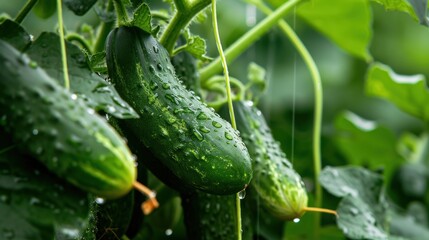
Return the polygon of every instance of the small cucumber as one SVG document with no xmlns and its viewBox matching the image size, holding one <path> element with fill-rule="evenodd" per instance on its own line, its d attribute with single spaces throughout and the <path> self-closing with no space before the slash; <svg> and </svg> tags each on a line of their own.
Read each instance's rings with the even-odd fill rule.
<svg viewBox="0 0 429 240">
<path fill-rule="evenodd" d="M 132 155 L 122 138 L 110 126 L 104 119 L 86 106 L 84 102 L 59 85 L 40 68 L 25 55 L 20 53 L 10 45 L 0 40 L 0 93 L 0 122 L 4 128 L 21 147 L 43 163 L 53 172 L 75 185 L 100 197 L 107 198 L 116 198 L 125 194 L 131 189 L 136 177 L 136 172 Z"/>
<path fill-rule="evenodd" d="M 233 104 L 237 126 L 253 160 L 253 178 L 250 184 L 251 189 L 256 191 L 263 204 L 272 215 L 284 220 L 290 220 L 301 217 L 304 213 L 307 206 L 308 200 L 307 194 L 303 183 L 299 174 L 295 171 L 290 163 L 281 149 L 279 144 L 273 137 L 264 117 L 261 112 L 255 107 L 251 101 L 235 101 Z M 226 118 L 230 115 L 226 106 L 220 110 L 222 116 Z"/>
<path fill-rule="evenodd" d="M 162 164 L 168 169 L 179 179 L 181 184 L 215 194 L 232 194 L 244 189 L 250 181 L 252 176 L 250 157 L 244 144 L 236 131 L 232 128 L 230 124 L 209 108 L 192 92 L 188 90 L 180 83 L 176 76 L 167 51 L 157 40 L 148 33 L 136 27 L 121 26 L 112 30 L 108 37 L 106 47 L 106 59 L 109 76 L 118 92 L 139 114 L 139 119 L 122 120 L 140 140 L 147 147 L 160 159 Z"/>
</svg>

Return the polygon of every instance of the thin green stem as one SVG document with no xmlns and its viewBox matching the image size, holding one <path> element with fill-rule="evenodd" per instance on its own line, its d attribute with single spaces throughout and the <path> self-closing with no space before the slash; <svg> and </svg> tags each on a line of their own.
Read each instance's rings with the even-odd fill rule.
<svg viewBox="0 0 429 240">
<path fill-rule="evenodd" d="M 232 101 L 231 93 L 231 89 L 228 70 L 227 61 L 223 51 L 219 33 L 218 28 L 217 19 L 216 0 L 212 0 L 212 20 L 215 40 L 216 44 L 222 64 L 224 72 L 225 81 L 229 112 L 231 121 L 231 124 L 234 129 L 237 129 L 235 119 Z M 240 240 L 242 239 L 242 235 L 241 210 L 241 201 L 238 192 L 236 195 L 236 208 L 237 230 L 237 239 Z"/>
<path fill-rule="evenodd" d="M 39 0 L 28 0 L 21 10 L 20 10 L 15 18 L 15 22 L 20 24 L 25 18 L 37 2 Z"/>
<path fill-rule="evenodd" d="M 80 35 L 75 33 L 71 33 L 66 36 L 66 40 L 70 42 L 73 41 L 78 42 L 85 50 L 86 51 L 90 54 L 92 53 L 91 50 L 89 43 Z"/>
<path fill-rule="evenodd" d="M 229 47 L 225 51 L 225 56 L 228 60 L 228 63 L 230 63 L 238 57 L 242 53 L 251 45 L 256 41 L 270 29 L 285 15 L 296 5 L 304 0 L 289 0 L 283 4 L 271 14 L 247 32 L 241 37 L 237 40 Z M 205 81 L 212 76 L 218 73 L 222 70 L 221 62 L 221 58 L 218 57 L 206 66 L 200 70 L 200 77 L 201 81 Z"/>
<path fill-rule="evenodd" d="M 126 9 L 124 4 L 123 4 L 122 0 L 113 0 L 114 6 L 116 11 L 118 23 L 118 25 L 123 26 L 125 26 L 129 24 L 129 17 Z"/>
<path fill-rule="evenodd" d="M 68 72 L 67 58 L 65 42 L 64 29 L 63 19 L 62 8 L 62 2 L 61 0 L 57 0 L 57 8 L 58 18 L 59 30 L 60 40 L 61 54 L 63 69 L 64 81 L 64 85 L 66 89 L 70 89 L 70 82 Z"/>
<path fill-rule="evenodd" d="M 187 26 L 194 16 L 198 14 L 202 10 L 210 4 L 211 0 L 202 0 L 198 1 L 187 2 L 179 1 L 175 1 L 176 6 L 180 6 L 175 13 L 159 39 L 160 43 L 165 47 L 170 54 L 172 53 L 176 42 L 180 34 L 182 29 L 183 29 Z"/>
<path fill-rule="evenodd" d="M 95 43 L 93 47 L 93 53 L 95 53 L 103 51 L 105 47 L 105 42 L 110 31 L 113 27 L 115 23 L 114 21 L 109 21 L 111 22 L 102 22 L 100 26 L 99 27 L 99 31 L 98 31 Z M 113 10 L 114 7 L 112 1 L 110 0 L 106 8 L 106 11 L 113 11 L 114 9 Z"/>
<path fill-rule="evenodd" d="M 321 148 L 320 144 L 322 119 L 323 103 L 323 95 L 321 78 L 316 64 L 311 55 L 308 51 L 305 46 L 290 26 L 283 20 L 279 20 L 279 26 L 281 30 L 291 41 L 303 59 L 309 70 L 313 81 L 314 87 L 315 103 L 314 122 L 313 126 L 314 130 L 313 135 L 313 163 L 314 167 L 315 189 L 315 202 L 314 204 L 316 208 L 320 208 L 322 204 L 322 189 L 318 180 L 321 172 Z M 261 11 L 268 15 L 272 14 L 272 10 L 261 1 L 252 1 Z M 315 216 L 315 232 L 317 233 L 320 227 L 320 215 L 318 212 Z"/>
</svg>

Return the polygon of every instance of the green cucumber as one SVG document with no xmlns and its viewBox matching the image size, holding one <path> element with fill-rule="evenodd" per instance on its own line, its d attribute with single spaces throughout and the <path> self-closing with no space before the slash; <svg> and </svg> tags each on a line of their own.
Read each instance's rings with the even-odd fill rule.
<svg viewBox="0 0 429 240">
<path fill-rule="evenodd" d="M 116 198 L 125 194 L 131 189 L 136 177 L 136 172 L 133 157 L 124 141 L 102 117 L 98 115 L 81 100 L 61 86 L 26 56 L 20 53 L 6 42 L 0 41 L 0 123 L 17 144 L 43 163 L 50 170 L 75 185 L 100 197 L 107 198 Z"/>
<path fill-rule="evenodd" d="M 273 137 L 264 117 L 261 112 L 255 107 L 251 101 L 235 101 L 233 104 L 235 112 L 235 117 L 237 128 L 240 132 L 244 142 L 249 149 L 249 153 L 252 159 L 253 171 L 253 178 L 250 184 L 251 189 L 256 192 L 262 203 L 272 215 L 284 220 L 292 220 L 300 217 L 304 214 L 308 201 L 306 190 L 300 176 L 294 169 L 284 153 L 281 149 L 279 144 Z M 227 106 L 220 110 L 222 116 L 229 117 Z"/>
<path fill-rule="evenodd" d="M 238 192 L 246 187 L 250 181 L 252 176 L 251 162 L 248 152 L 237 131 L 232 128 L 230 124 L 209 108 L 192 92 L 188 90 L 180 83 L 176 76 L 168 54 L 164 47 L 153 37 L 148 33 L 136 27 L 121 26 L 112 30 L 108 37 L 106 47 L 106 59 L 109 76 L 121 97 L 131 105 L 139 113 L 140 119 L 122 120 L 144 145 L 148 147 L 167 169 L 168 169 L 180 180 L 180 184 L 215 194 L 230 194 Z"/>
</svg>

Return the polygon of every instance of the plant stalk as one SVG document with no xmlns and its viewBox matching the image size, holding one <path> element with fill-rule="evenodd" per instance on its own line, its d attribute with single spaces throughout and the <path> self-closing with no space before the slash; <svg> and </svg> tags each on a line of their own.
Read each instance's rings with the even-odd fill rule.
<svg viewBox="0 0 429 240">
<path fill-rule="evenodd" d="M 105 42 L 110 31 L 113 27 L 115 23 L 115 21 L 111 21 L 109 22 L 102 22 L 100 26 L 99 27 L 99 31 L 98 31 L 95 43 L 93 46 L 93 53 L 101 52 L 104 50 L 105 46 Z M 106 8 L 106 11 L 112 11 L 114 7 L 112 1 L 110 0 Z"/>
<path fill-rule="evenodd" d="M 122 1 L 123 0 L 113 0 L 114 5 L 116 12 L 117 15 L 118 25 L 122 26 L 126 26 L 129 22 L 129 19 L 127 11 Z"/>
<path fill-rule="evenodd" d="M 234 60 L 241 54 L 251 45 L 256 41 L 270 29 L 297 4 L 302 2 L 304 0 L 289 0 L 283 4 L 271 14 L 262 21 L 256 25 L 233 43 L 232 45 L 225 50 L 225 56 L 228 60 L 228 63 L 230 63 Z M 218 73 L 222 70 L 221 60 L 219 56 L 209 64 L 200 70 L 200 77 L 201 81 L 205 81 L 212 76 Z"/>
<path fill-rule="evenodd" d="M 22 23 L 22 22 L 35 5 L 36 4 L 38 0 L 28 0 L 21 10 L 18 12 L 17 16 L 16 16 L 14 21 L 19 24 Z"/>
<path fill-rule="evenodd" d="M 171 19 L 169 23 L 159 39 L 160 43 L 166 48 L 170 55 L 172 54 L 175 44 L 181 32 L 181 30 L 185 28 L 193 18 L 197 14 L 211 3 L 211 0 L 202 0 L 198 1 L 191 1 L 193 2 L 186 1 L 185 3 L 182 1 L 175 1 L 176 6 L 177 10 Z"/>
<path fill-rule="evenodd" d="M 68 89 L 70 88 L 70 82 L 68 72 L 67 56 L 66 51 L 65 40 L 64 31 L 64 27 L 62 9 L 62 2 L 61 0 L 57 0 L 57 9 L 58 19 L 59 29 L 60 41 L 61 55 L 63 68 L 64 84 L 65 88 Z"/>
<path fill-rule="evenodd" d="M 231 122 L 232 128 L 237 129 L 234 113 L 231 94 L 231 89 L 228 69 L 227 62 L 226 58 L 224 54 L 218 29 L 217 19 L 216 0 L 212 0 L 212 19 L 214 35 L 216 44 L 222 64 L 226 87 L 227 98 L 228 106 Z M 236 193 L 236 205 L 237 237 L 238 240 L 242 240 L 242 232 L 241 209 L 241 203 L 239 193 Z"/>
</svg>

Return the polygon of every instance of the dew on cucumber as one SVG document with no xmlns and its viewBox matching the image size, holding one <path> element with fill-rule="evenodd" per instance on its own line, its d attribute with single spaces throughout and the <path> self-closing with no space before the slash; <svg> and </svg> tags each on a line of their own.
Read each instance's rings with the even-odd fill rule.
<svg viewBox="0 0 429 240">
<path fill-rule="evenodd" d="M 216 121 L 212 121 L 212 125 L 217 128 L 221 128 L 222 127 L 222 123 L 221 125 L 220 123 Z"/>
<path fill-rule="evenodd" d="M 204 126 L 202 126 L 198 129 L 203 133 L 209 133 L 210 131 L 210 129 Z"/>
</svg>

